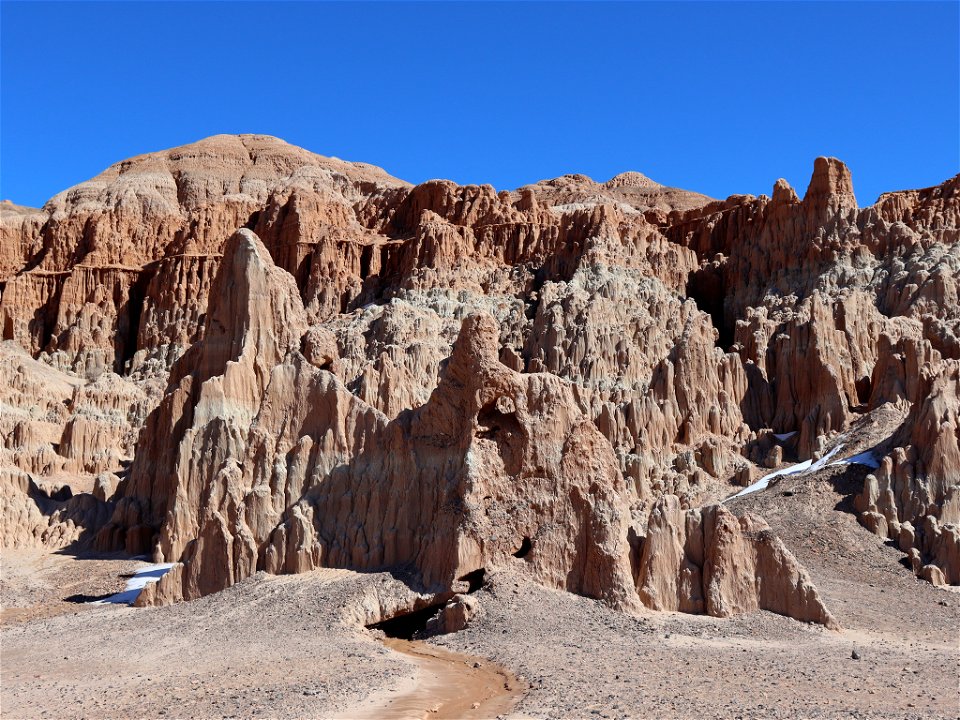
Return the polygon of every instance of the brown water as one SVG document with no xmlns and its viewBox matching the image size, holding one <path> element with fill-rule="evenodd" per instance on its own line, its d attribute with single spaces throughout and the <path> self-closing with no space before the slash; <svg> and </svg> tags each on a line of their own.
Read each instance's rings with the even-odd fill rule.
<svg viewBox="0 0 960 720">
<path fill-rule="evenodd" d="M 425 720 L 470 720 L 491 719 L 509 712 L 524 694 L 515 677 L 506 670 L 484 660 L 452 652 L 416 641 L 387 638 L 383 642 L 386 646 L 411 658 L 418 665 L 415 681 L 395 692 L 378 691 L 365 701 L 363 705 L 339 716 L 345 720 Z"/>
</svg>

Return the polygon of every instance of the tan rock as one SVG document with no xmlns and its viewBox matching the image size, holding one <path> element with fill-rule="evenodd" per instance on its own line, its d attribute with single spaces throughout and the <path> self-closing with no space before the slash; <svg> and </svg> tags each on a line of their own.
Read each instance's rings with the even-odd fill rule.
<svg viewBox="0 0 960 720">
<path fill-rule="evenodd" d="M 734 196 L 718 202 L 626 172 L 603 184 L 574 174 L 507 192 L 437 180 L 412 187 L 373 167 L 318 156 L 267 136 L 223 136 L 128 160 L 55 197 L 40 210 L 0 206 L 0 332 L 0 467 L 71 486 L 118 502 L 98 544 L 184 562 L 143 600 L 154 604 L 213 592 L 261 569 L 288 573 L 321 566 L 368 567 L 405 563 L 419 570 L 426 598 L 465 590 L 481 571 L 519 562 L 536 581 L 601 598 L 624 609 L 637 606 L 628 538 L 640 531 L 677 572 L 653 571 L 635 586 L 646 604 L 724 615 L 761 607 L 809 618 L 821 617 L 807 577 L 756 521 L 696 508 L 750 482 L 750 464 L 781 465 L 784 446 L 803 460 L 819 455 L 864 412 L 896 402 L 908 419 L 854 504 L 867 528 L 899 540 L 925 577 L 955 584 L 960 576 L 957 402 L 960 175 L 932 188 L 885 194 L 874 207 L 858 208 L 849 171 L 838 159 L 818 158 L 803 200 L 781 179 L 770 197 Z M 25 527 L 39 527 L 16 481 L 8 494 Z M 130 477 L 115 487 L 110 475 L 132 460 Z M 787 446 L 771 435 L 797 431 Z M 778 573 L 793 585 L 762 580 Z"/>
<path fill-rule="evenodd" d="M 458 632 L 466 628 L 472 619 L 479 615 L 481 608 L 479 603 L 475 598 L 468 595 L 460 595 L 447 602 L 440 610 L 437 616 L 429 621 L 426 628 L 427 633 L 444 634 Z"/>
<path fill-rule="evenodd" d="M 739 518 L 721 505 L 683 511 L 676 496 L 666 495 L 656 503 L 650 515 L 638 565 L 637 583 L 640 599 L 649 607 L 659 610 L 676 610 L 725 617 L 763 609 L 836 629 L 840 627 L 826 608 L 808 574 L 761 519 L 750 516 Z"/>
<path fill-rule="evenodd" d="M 72 546 L 76 549 L 85 549 L 94 534 L 110 519 L 113 505 L 92 494 L 84 493 L 73 495 L 67 486 L 66 492 L 54 492 L 38 486 L 28 474 L 20 470 L 0 467 L 0 547 L 9 548 L 31 547 L 64 548 Z"/>
<path fill-rule="evenodd" d="M 854 501 L 863 525 L 885 538 L 898 528 L 894 537 L 902 551 L 911 555 L 911 562 L 917 574 L 929 564 L 939 568 L 945 584 L 960 584 L 960 418 L 960 362 L 953 360 L 940 361 L 936 353 L 934 363 L 925 363 L 917 376 L 911 378 L 909 391 L 902 383 L 894 383 L 904 396 L 914 401 L 901 438 L 904 446 L 896 448 L 882 460 L 877 471 L 868 477 L 861 492 Z M 921 576 L 940 580 L 940 576 L 927 571 Z M 916 354 L 909 354 L 911 364 L 916 362 Z"/>
</svg>

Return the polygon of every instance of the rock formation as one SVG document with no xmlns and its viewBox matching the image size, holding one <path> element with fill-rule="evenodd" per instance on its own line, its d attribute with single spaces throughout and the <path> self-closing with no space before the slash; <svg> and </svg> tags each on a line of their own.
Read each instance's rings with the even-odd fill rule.
<svg viewBox="0 0 960 720">
<path fill-rule="evenodd" d="M 93 532 L 107 523 L 113 511 L 113 505 L 107 498 L 112 495 L 110 475 L 101 475 L 91 492 L 74 495 L 70 485 L 52 485 L 38 486 L 28 473 L 13 468 L 0 468 L 0 547 L 12 548 L 41 546 L 51 548 L 63 548 L 88 539 Z"/>
<path fill-rule="evenodd" d="M 806 573 L 760 522 L 714 508 L 698 528 L 696 597 L 706 594 L 710 601 L 681 604 L 682 589 L 670 606 L 645 591 L 649 583 L 668 583 L 676 568 L 663 566 L 662 523 L 651 521 L 636 580 L 630 566 L 631 495 L 618 468 L 612 448 L 590 419 L 574 385 L 550 373 L 520 373 L 499 362 L 499 328 L 488 314 L 467 316 L 438 386 L 424 405 L 391 420 L 348 392 L 330 370 L 330 353 L 308 351 L 321 365 L 311 364 L 300 348 L 325 345 L 323 335 L 307 329 L 291 276 L 273 266 L 266 248 L 252 232 L 242 229 L 228 241 L 213 291 L 202 340 L 174 365 L 174 378 L 190 368 L 147 423 L 148 435 L 174 438 L 169 444 L 142 444 L 112 524 L 100 533 L 102 547 L 125 544 L 129 552 L 143 552 L 154 531 L 157 559 L 184 563 L 161 580 L 141 602 L 157 603 L 192 598 L 224 588 L 262 568 L 272 573 L 299 572 L 319 567 L 414 567 L 425 589 L 439 595 L 468 590 L 487 573 L 521 558 L 526 571 L 540 583 L 599 598 L 625 610 L 638 607 L 637 586 L 644 603 L 657 609 L 682 609 L 724 616 L 762 608 L 835 627 Z M 663 518 L 660 501 L 651 517 Z"/>
<path fill-rule="evenodd" d="M 629 607 L 635 602 L 627 541 L 628 505 L 625 486 L 608 443 L 580 409 L 573 387 L 551 374 L 520 374 L 498 363 L 499 331 L 489 315 L 468 316 L 443 377 L 427 404 L 392 421 L 350 393 L 330 371 L 311 365 L 300 351 L 300 337 L 306 333 L 305 314 L 291 277 L 274 266 L 266 249 L 253 233 L 244 229 L 230 238 L 213 292 L 203 339 L 174 366 L 174 375 L 191 368 L 148 421 L 146 433 L 169 441 L 141 445 L 126 493 L 101 541 L 106 548 L 123 539 L 129 552 L 143 552 L 151 531 L 159 529 L 157 554 L 186 563 L 182 571 L 160 581 L 156 597 L 190 598 L 224 588 L 257 570 L 296 572 L 323 566 L 364 568 L 415 566 L 425 587 L 439 592 L 479 577 L 530 543 L 525 559 L 537 580 Z"/>
<path fill-rule="evenodd" d="M 44 546 L 60 548 L 89 538 L 110 519 L 113 507 L 109 501 L 119 485 L 115 473 L 133 458 L 137 436 L 151 404 L 146 392 L 132 382 L 107 372 L 93 381 L 67 374 L 34 359 L 13 342 L 0 343 L 0 527 L 0 547 Z"/>
<path fill-rule="evenodd" d="M 374 167 L 317 156 L 266 136 L 223 136 L 121 162 L 35 210 L 4 203 L 0 209 L 0 325 L 3 335 L 0 450 L 11 525 L 42 529 L 3 535 L 44 536 L 45 488 L 67 483 L 102 506 L 73 516 L 97 545 L 181 563 L 143 601 L 184 600 L 222 589 L 261 568 L 278 574 L 323 566 L 412 569 L 427 594 L 462 593 L 498 567 L 519 563 L 537 582 L 600 598 L 620 608 L 652 607 L 724 615 L 760 608 L 834 625 L 806 572 L 760 521 L 711 504 L 785 458 L 812 459 L 862 414 L 898 402 L 907 418 L 855 504 L 865 526 L 898 541 L 921 576 L 939 583 L 960 584 L 957 365 L 960 360 L 958 176 L 934 188 L 885 194 L 873 207 L 858 208 L 849 171 L 838 159 L 818 158 L 804 198 L 778 180 L 771 197 L 733 196 L 719 202 L 626 172 L 603 184 L 575 174 L 508 191 L 435 180 L 413 187 Z M 787 448 L 773 437 L 797 432 Z"/>
<path fill-rule="evenodd" d="M 839 626 L 825 607 L 808 574 L 762 520 L 749 515 L 739 518 L 721 504 L 683 511 L 676 496 L 667 495 L 658 500 L 651 513 L 637 566 L 636 580 L 641 599 L 649 607 L 659 610 L 675 610 L 726 617 L 760 608 L 834 628 Z"/>
<path fill-rule="evenodd" d="M 862 492 L 856 498 L 855 507 L 861 514 L 861 522 L 877 534 L 894 540 L 903 552 L 907 553 L 913 572 L 936 585 L 960 585 L 960 484 L 957 473 L 960 459 L 960 361 L 949 360 L 926 366 L 921 374 L 912 378 L 917 399 L 904 427 L 910 433 L 904 444 L 883 458 L 878 469 L 866 478 Z"/>
</svg>

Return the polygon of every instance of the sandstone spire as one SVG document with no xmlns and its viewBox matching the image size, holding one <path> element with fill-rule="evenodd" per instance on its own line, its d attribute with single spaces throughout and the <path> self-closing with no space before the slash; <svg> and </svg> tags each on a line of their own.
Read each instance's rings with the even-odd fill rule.
<svg viewBox="0 0 960 720">
<path fill-rule="evenodd" d="M 842 210 L 857 209 L 851 174 L 847 166 L 840 160 L 830 157 L 819 157 L 815 160 L 813 173 L 804 198 L 804 203 L 821 211 L 837 212 Z"/>
</svg>

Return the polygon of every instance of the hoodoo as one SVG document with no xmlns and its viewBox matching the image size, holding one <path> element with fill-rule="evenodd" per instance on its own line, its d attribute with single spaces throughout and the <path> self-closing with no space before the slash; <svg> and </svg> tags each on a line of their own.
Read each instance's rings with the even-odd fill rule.
<svg viewBox="0 0 960 720">
<path fill-rule="evenodd" d="M 508 191 L 436 180 L 413 187 L 372 166 L 321 157 L 267 136 L 218 136 L 128 160 L 32 209 L 3 204 L 0 311 L 3 389 L 4 544 L 79 544 L 177 564 L 138 600 L 159 605 L 219 592 L 260 571 L 282 575 L 321 568 L 403 569 L 414 591 L 449 600 L 502 570 L 627 611 L 675 610 L 723 617 L 762 609 L 838 628 L 810 574 L 763 520 L 727 498 L 773 469 L 858 482 L 850 507 L 866 528 L 896 543 L 917 575 L 935 584 L 960 584 L 959 218 L 958 176 L 932 188 L 886 194 L 872 207 L 858 208 L 849 170 L 836 158 L 818 158 L 804 199 L 778 180 L 771 197 L 733 196 L 721 202 L 626 172 L 603 184 L 575 174 Z M 878 429 L 869 447 L 849 443 L 865 425 Z M 64 473 L 85 479 L 64 490 Z"/>
</svg>

